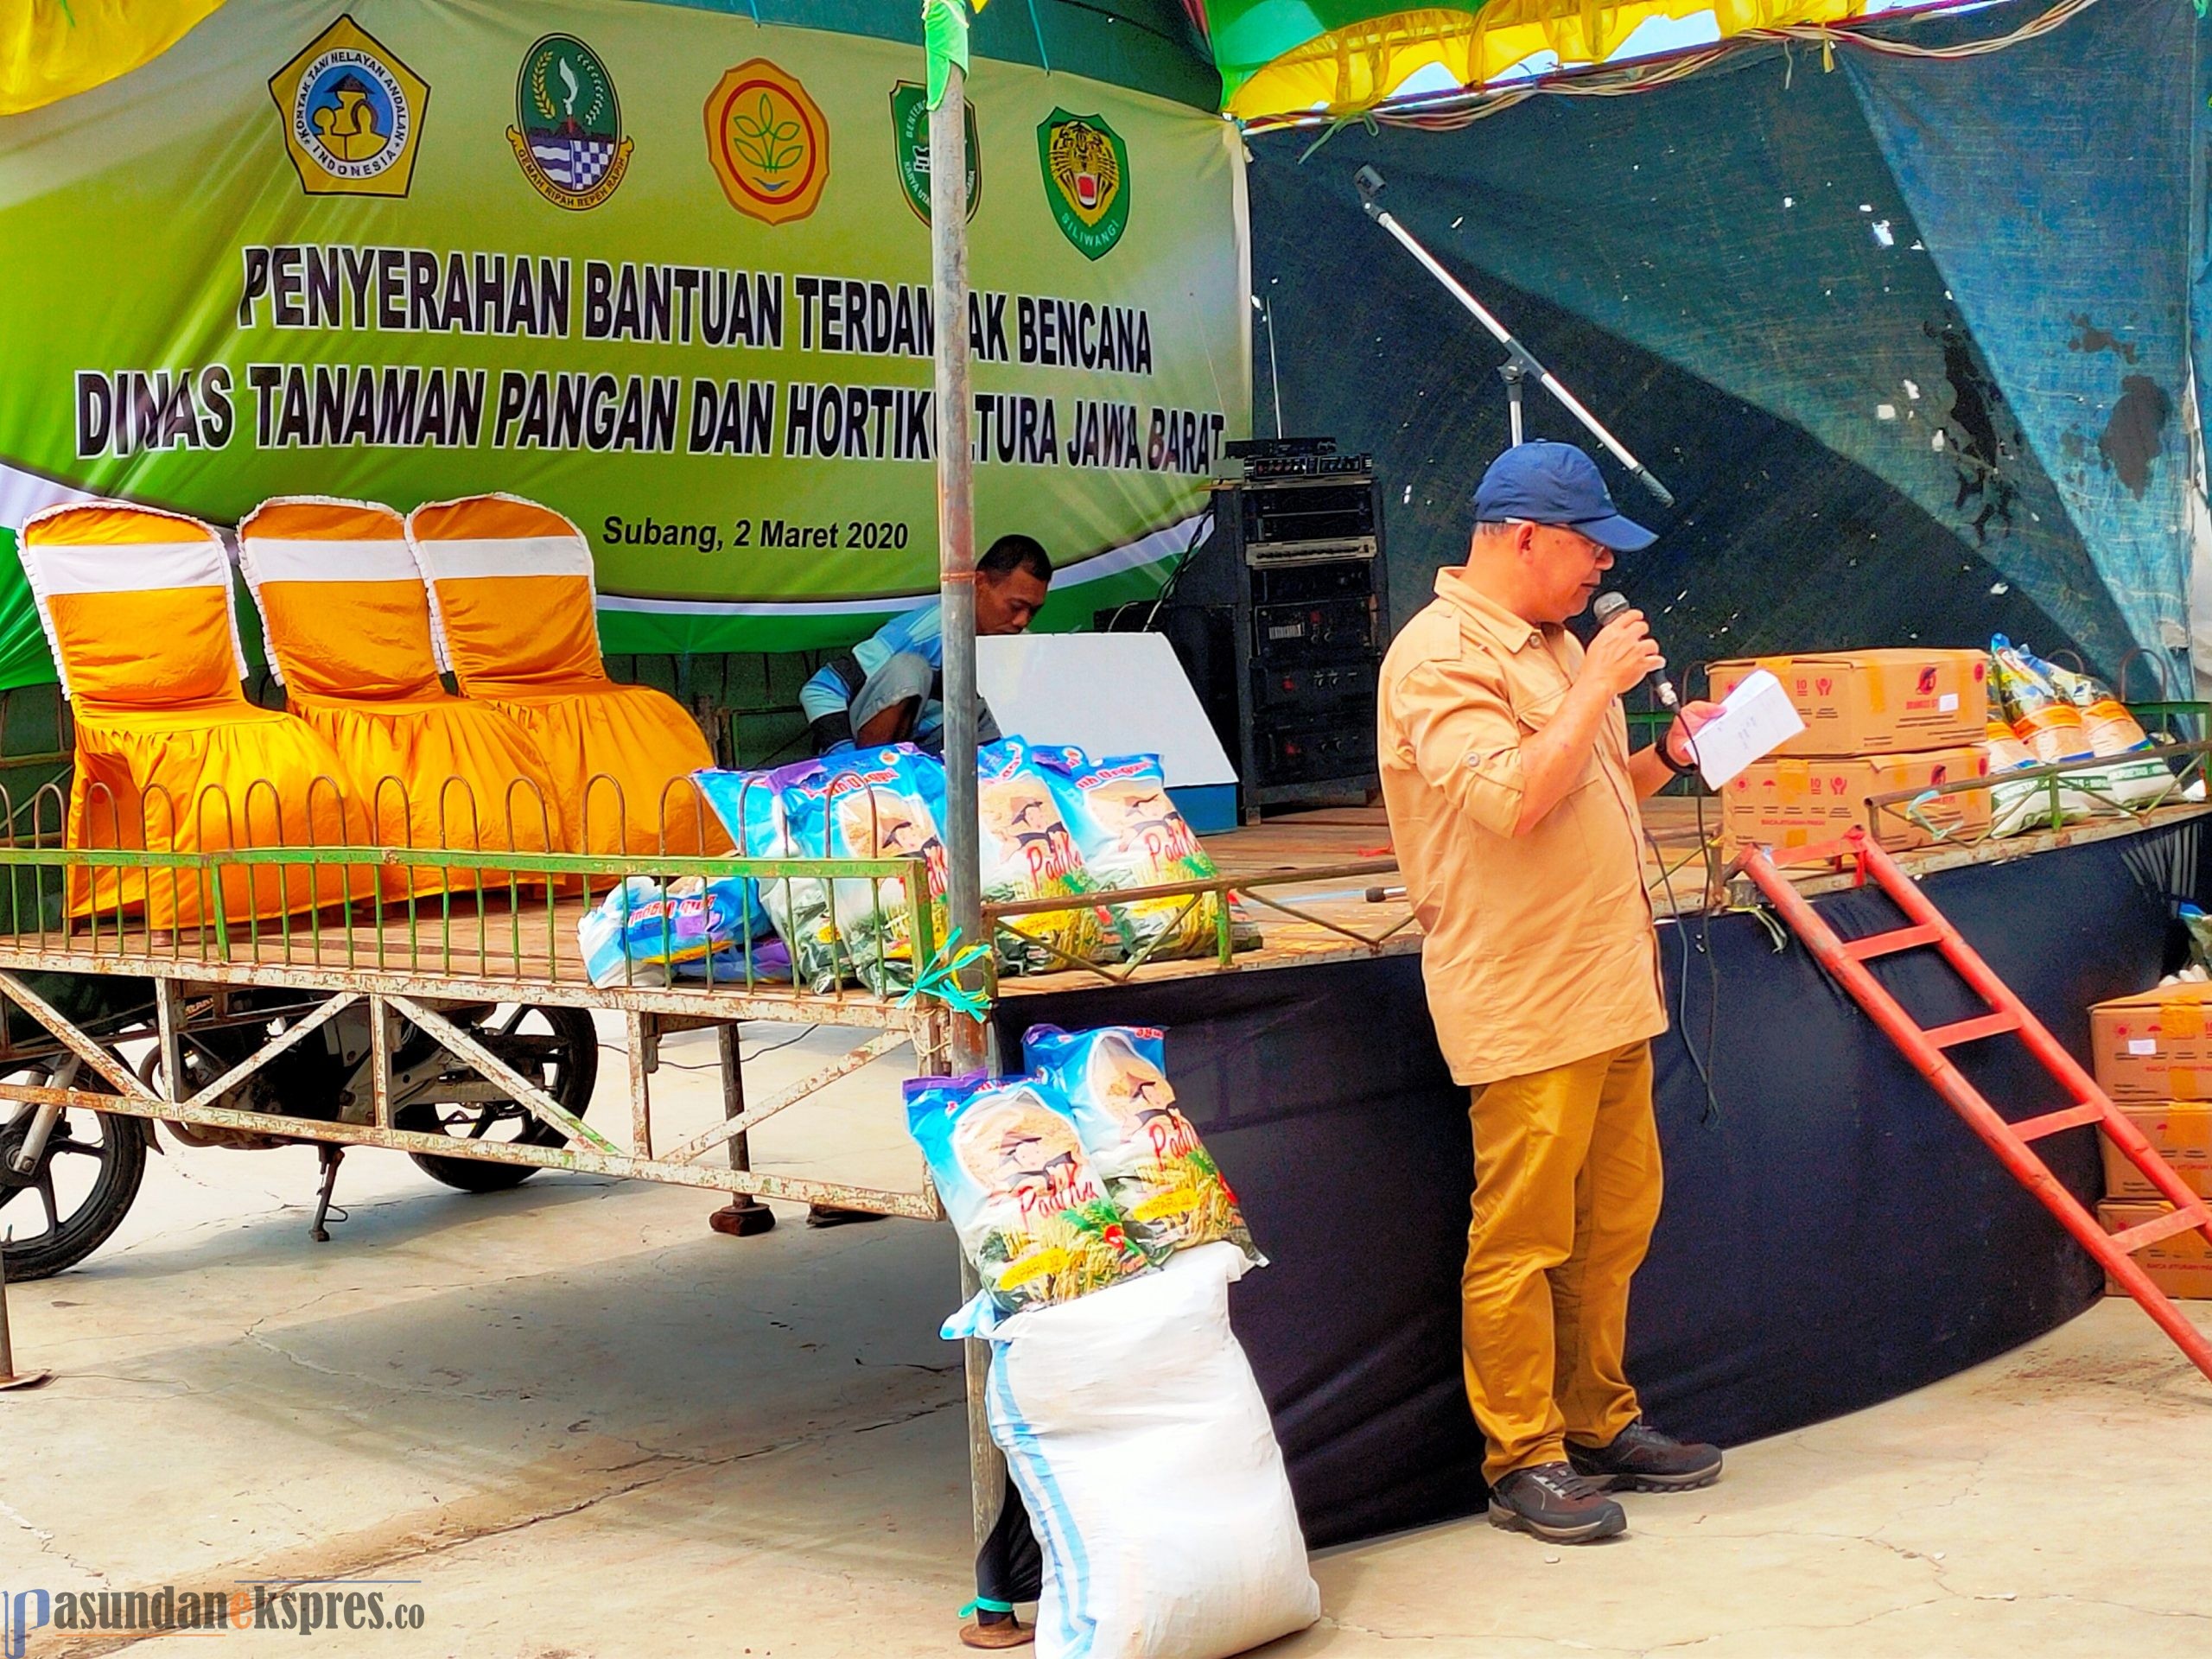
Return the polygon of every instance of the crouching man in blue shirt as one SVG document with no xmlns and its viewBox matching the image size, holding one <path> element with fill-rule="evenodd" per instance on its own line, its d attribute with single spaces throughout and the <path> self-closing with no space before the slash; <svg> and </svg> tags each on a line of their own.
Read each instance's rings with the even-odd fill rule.
<svg viewBox="0 0 2212 1659">
<path fill-rule="evenodd" d="M 938 601 L 899 615 L 851 650 L 836 653 L 801 688 L 800 698 L 817 754 L 907 741 L 933 754 L 943 753 L 941 608 Z M 979 637 L 1014 635 L 1024 632 L 1046 600 L 1054 567 L 1041 544 L 1027 536 L 1000 537 L 977 563 L 976 589 L 976 633 Z M 1001 734 L 990 712 L 978 699 L 978 741 L 995 741 Z"/>
</svg>

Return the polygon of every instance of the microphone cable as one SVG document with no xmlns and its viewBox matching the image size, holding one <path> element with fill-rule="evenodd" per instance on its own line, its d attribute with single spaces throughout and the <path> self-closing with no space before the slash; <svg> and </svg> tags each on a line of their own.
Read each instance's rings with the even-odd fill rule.
<svg viewBox="0 0 2212 1659">
<path fill-rule="evenodd" d="M 1698 953 L 1705 958 L 1708 982 L 1705 1046 L 1707 1058 L 1700 1057 L 1690 1034 L 1686 999 L 1690 970 L 1691 939 L 1672 884 L 1672 874 L 1663 851 L 1638 812 L 1639 828 L 1658 865 L 1671 919 L 1678 932 L 1678 965 L 1675 1025 L 1705 1095 L 1706 1107 L 1700 1122 L 1707 1125 L 1718 1121 L 1721 1109 L 1707 1057 L 1717 1062 L 1717 1013 L 1719 991 L 1719 972 L 1710 938 L 1711 907 L 1709 897 L 1714 881 L 1713 849 L 1707 830 L 1703 781 L 1700 775 L 1694 790 L 1700 861 L 1705 866 L 1708 902 L 1700 906 Z M 1694 766 L 1702 766 L 1694 736 L 1685 726 L 1684 734 Z M 1658 740 L 1663 757 L 1668 729 L 1662 729 Z"/>
</svg>

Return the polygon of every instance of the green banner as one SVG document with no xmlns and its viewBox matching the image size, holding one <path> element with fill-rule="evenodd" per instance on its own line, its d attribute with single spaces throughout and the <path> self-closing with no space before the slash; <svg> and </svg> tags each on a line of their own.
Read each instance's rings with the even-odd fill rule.
<svg viewBox="0 0 2212 1659">
<path fill-rule="evenodd" d="M 0 345 L 0 525 L 78 493 L 128 497 L 229 524 L 269 495 L 308 493 L 415 504 L 493 489 L 543 500 L 583 526 L 594 553 L 609 652 L 788 650 L 849 639 L 936 585 L 934 411 L 925 121 L 915 116 L 918 48 L 618 0 L 493 8 L 445 0 L 264 1 L 225 7 L 164 55 L 112 84 L 0 124 L 0 246 L 8 251 Z M 1064 567 L 1047 620 L 1065 626 L 1154 586 L 1191 536 L 1224 441 L 1249 430 L 1248 282 L 1237 136 L 1223 120 L 1103 82 L 978 58 L 970 81 L 969 232 L 977 538 L 1033 533 Z M 50 678 L 11 556 L 0 569 L 0 685 Z"/>
</svg>

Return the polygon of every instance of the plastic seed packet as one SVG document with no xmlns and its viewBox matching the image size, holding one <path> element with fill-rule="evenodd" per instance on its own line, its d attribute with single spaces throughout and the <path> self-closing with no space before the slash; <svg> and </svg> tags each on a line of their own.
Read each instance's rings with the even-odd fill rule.
<svg viewBox="0 0 2212 1659">
<path fill-rule="evenodd" d="M 948 861 L 939 829 L 943 801 L 943 768 L 909 745 L 897 745 L 757 773 L 703 772 L 695 774 L 706 798 L 747 858 L 923 858 L 927 864 L 933 937 L 944 942 L 948 925 L 944 900 Z M 766 878 L 758 882 L 762 905 L 789 950 L 797 982 L 823 994 L 855 977 L 879 996 L 905 990 L 912 982 L 914 969 L 910 908 L 903 878 Z"/>
<path fill-rule="evenodd" d="M 986 902 L 1001 903 L 1089 894 L 1096 890 L 1049 782 L 1033 763 L 1025 741 L 1013 736 L 982 747 L 978 752 L 978 810 L 982 895 Z M 1048 972 L 1118 954 L 1119 936 L 1104 909 L 1096 904 L 1007 918 L 996 930 L 995 941 L 1002 972 Z"/>
<path fill-rule="evenodd" d="M 2063 697 L 2032 664 L 2028 656 L 2002 635 L 1995 635 L 1991 643 L 1996 685 L 2018 740 L 2026 746 L 2039 765 L 2090 758 L 2092 753 L 2080 709 L 2069 700 Z"/>
<path fill-rule="evenodd" d="M 1048 1086 L 1031 1077 L 990 1081 L 978 1075 L 962 1078 L 920 1078 L 904 1085 L 910 1133 L 922 1148 L 936 1190 L 988 1296 L 1006 1313 L 1067 1301 L 1147 1270 L 1150 1264 L 1081 1143 L 1070 1108 Z"/>
<path fill-rule="evenodd" d="M 2130 756 L 2152 746 L 2136 721 L 2099 681 L 2056 666 L 1999 634 L 1991 640 L 1997 691 L 2017 735 L 2041 764 L 2111 757 L 2115 764 L 2068 774 L 2060 789 L 2062 815 L 2069 819 L 2109 814 L 2165 798 L 2175 790 L 2171 768 L 2157 757 Z"/>
<path fill-rule="evenodd" d="M 1077 1134 L 1141 1245 L 1156 1256 L 1217 1241 L 1233 1243 L 1255 1265 L 1262 1264 L 1233 1192 L 1187 1117 L 1180 1111 L 1164 1066 L 1164 1033 L 1157 1028 L 1121 1026 L 1076 1033 L 1041 1024 L 1030 1028 L 1023 1039 L 1027 1066 L 1071 1106 Z"/>
<path fill-rule="evenodd" d="M 579 921 L 579 939 L 588 975 L 594 986 L 666 986 L 676 975 L 697 975 L 721 982 L 742 982 L 748 976 L 746 945 L 769 932 L 771 925 L 751 882 L 742 878 L 682 878 L 665 886 L 650 877 L 634 876 L 625 879 Z M 766 977 L 757 960 L 749 969 L 752 978 Z"/>
<path fill-rule="evenodd" d="M 1152 755 L 1122 756 L 1095 761 L 1077 747 L 1034 747 L 1031 755 L 1052 787 L 1093 880 L 1105 892 L 1209 879 L 1218 874 L 1217 868 L 1169 797 L 1159 759 Z M 1207 955 L 1217 950 L 1221 902 L 1216 893 L 1141 899 L 1110 906 L 1128 955 L 1149 960 Z"/>
</svg>

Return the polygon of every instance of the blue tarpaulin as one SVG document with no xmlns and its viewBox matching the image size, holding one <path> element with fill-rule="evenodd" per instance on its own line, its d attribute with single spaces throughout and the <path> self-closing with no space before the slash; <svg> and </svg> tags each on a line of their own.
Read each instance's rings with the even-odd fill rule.
<svg viewBox="0 0 2212 1659">
<path fill-rule="evenodd" d="M 1507 439 L 1497 349 L 1433 282 L 1360 215 L 1350 175 L 1371 162 L 1390 180 L 1385 204 L 1516 328 L 1680 496 L 1670 512 L 1612 471 L 1624 506 L 1665 532 L 1657 548 L 1623 563 L 1622 586 L 1656 613 L 1677 660 L 1873 644 L 1980 644 L 1998 630 L 2130 675 L 2139 696 L 2188 641 L 2190 295 L 2205 319 L 2202 23 L 2189 0 L 2103 0 L 2045 35 L 1980 56 L 1938 61 L 1839 48 L 1833 73 L 1815 51 L 1754 48 L 1663 89 L 1611 99 L 1536 98 L 1455 132 L 1348 128 L 1310 154 L 1311 132 L 1255 136 L 1251 183 L 1255 283 L 1276 327 L 1286 424 L 1376 451 L 1389 481 L 1394 593 L 1408 610 L 1425 598 L 1428 569 L 1463 555 L 1471 483 Z M 2007 35 L 2045 7 L 2007 4 L 1886 30 L 1924 48 Z M 1578 439 L 1572 419 L 1531 388 L 1531 435 Z M 1263 353 L 1256 409 L 1273 407 Z"/>
</svg>

